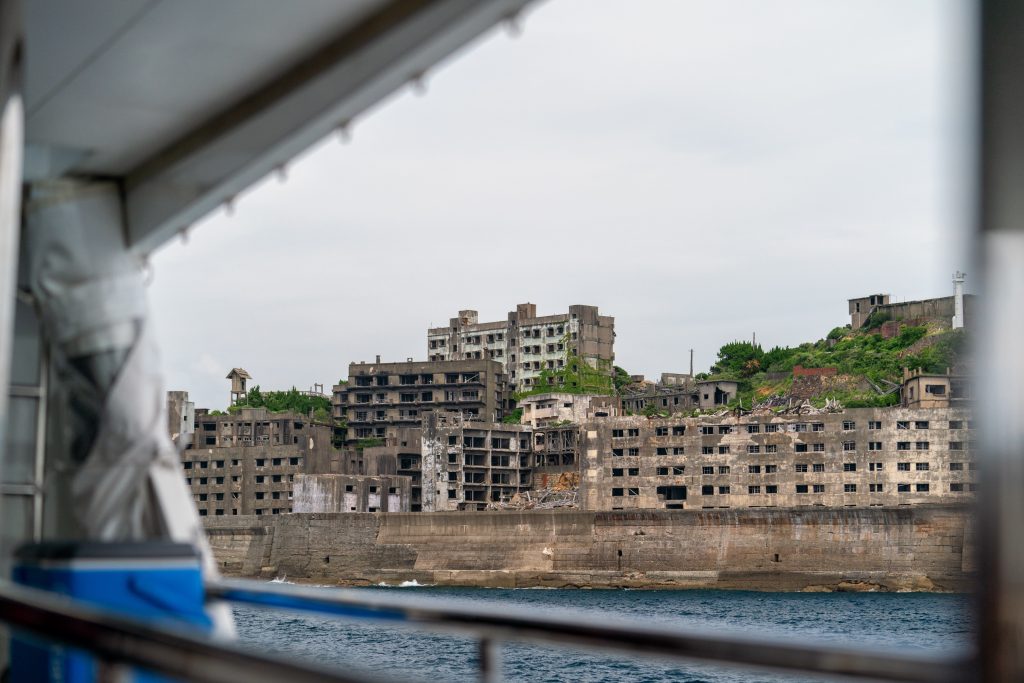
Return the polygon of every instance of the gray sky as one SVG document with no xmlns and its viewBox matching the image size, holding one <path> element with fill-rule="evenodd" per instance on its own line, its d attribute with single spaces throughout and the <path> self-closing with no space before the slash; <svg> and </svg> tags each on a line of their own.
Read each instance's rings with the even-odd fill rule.
<svg viewBox="0 0 1024 683">
<path fill-rule="evenodd" d="M 484 321 L 502 319 L 518 302 L 536 302 L 540 315 L 564 311 L 572 303 L 592 304 L 616 318 L 616 363 L 637 374 L 686 371 L 692 346 L 698 371 L 706 369 L 723 343 L 755 333 L 764 347 L 814 341 L 847 320 L 846 298 L 883 291 L 901 300 L 948 295 L 952 271 L 968 266 L 961 233 L 967 223 L 968 3 L 949 0 L 807 1 L 551 0 L 529 12 L 520 38 L 496 31 L 428 75 L 426 96 L 404 90 L 355 122 L 349 144 L 330 138 L 292 163 L 285 182 L 271 177 L 239 198 L 232 216 L 219 212 L 195 227 L 187 244 L 175 241 L 157 252 L 150 292 L 169 388 L 188 390 L 201 408 L 227 405 L 229 368 L 243 366 L 265 390 L 337 382 L 354 360 L 426 358 L 425 328 L 444 323 L 461 308 L 476 308 Z"/>
</svg>

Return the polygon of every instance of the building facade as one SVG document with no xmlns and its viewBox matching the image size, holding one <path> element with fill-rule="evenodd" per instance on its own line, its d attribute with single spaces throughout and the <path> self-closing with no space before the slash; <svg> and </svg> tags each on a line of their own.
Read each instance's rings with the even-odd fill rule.
<svg viewBox="0 0 1024 683">
<path fill-rule="evenodd" d="M 533 430 L 532 479 L 535 488 L 545 488 L 562 473 L 579 471 L 579 437 L 580 429 L 578 424 L 556 426 L 538 427 Z"/>
<path fill-rule="evenodd" d="M 872 294 L 870 295 L 856 298 L 848 300 L 848 310 L 851 320 L 851 328 L 856 331 L 862 327 L 876 307 L 888 305 L 890 301 L 890 294 Z"/>
<path fill-rule="evenodd" d="M 334 386 L 333 411 L 336 418 L 345 418 L 347 423 L 345 445 L 397 445 L 400 430 L 420 426 L 423 414 L 432 410 L 458 413 L 467 419 L 488 422 L 500 422 L 511 404 L 511 394 L 502 363 L 490 360 L 470 360 L 382 363 L 353 363 L 349 365 L 348 385 Z"/>
<path fill-rule="evenodd" d="M 877 311 L 890 320 L 912 323 L 921 320 L 943 320 L 950 328 L 972 327 L 975 295 L 962 294 L 962 278 L 953 296 L 942 297 L 930 299 L 900 302 L 891 302 L 889 294 L 878 294 L 848 300 L 852 330 L 861 329 L 872 313 Z"/>
<path fill-rule="evenodd" d="M 408 477 L 392 475 L 368 476 L 337 474 L 296 474 L 294 485 L 293 512 L 301 513 L 409 512 L 410 482 Z"/>
<path fill-rule="evenodd" d="M 589 418 L 618 416 L 618 398 L 611 396 L 552 392 L 523 397 L 518 403 L 518 408 L 522 409 L 521 423 L 535 428 L 566 423 L 580 423 Z"/>
<path fill-rule="evenodd" d="M 645 382 L 643 378 L 624 387 L 621 392 L 621 408 L 624 415 L 639 414 L 646 410 L 672 414 L 680 412 L 691 412 L 700 405 L 699 396 L 696 383 L 692 375 L 680 373 L 662 373 L 657 383 Z"/>
<path fill-rule="evenodd" d="M 189 395 L 187 391 L 167 391 L 168 433 L 172 441 L 182 449 L 192 442 L 195 426 L 195 403 L 189 400 Z"/>
<path fill-rule="evenodd" d="M 891 506 L 964 501 L 975 489 L 977 479 L 973 456 L 973 425 L 967 409 L 861 408 L 834 413 L 807 415 L 748 414 L 741 416 L 648 419 L 637 416 L 590 421 L 581 427 L 581 503 L 584 509 L 601 510 L 662 508 L 677 509 L 826 506 L 831 507 Z"/>
<path fill-rule="evenodd" d="M 942 374 L 926 373 L 919 369 L 912 370 L 904 369 L 903 382 L 901 388 L 901 406 L 911 408 L 937 408 L 964 407 L 973 401 L 973 385 L 969 377 L 948 373 Z"/>
<path fill-rule="evenodd" d="M 237 414 L 211 415 L 204 409 L 196 410 L 194 439 L 181 454 L 182 466 L 200 516 L 281 514 L 292 512 L 295 475 L 299 474 L 337 472 L 341 465 L 341 454 L 331 446 L 332 426 L 312 421 L 307 416 L 291 413 L 273 413 L 260 409 L 243 409 Z"/>
<path fill-rule="evenodd" d="M 611 375 L 614 359 L 614 317 L 600 315 L 597 306 L 571 305 L 566 313 L 547 316 L 537 316 L 535 303 L 518 304 L 505 321 L 481 323 L 475 310 L 463 310 L 444 327 L 427 329 L 428 358 L 437 361 L 463 359 L 491 359 L 502 363 L 511 383 L 519 391 L 531 388 L 540 374 L 546 370 L 556 371 L 565 367 L 570 356 L 575 355 L 583 359 L 593 368 L 605 370 Z"/>
<path fill-rule="evenodd" d="M 525 426 L 468 421 L 455 413 L 430 412 L 425 415 L 422 428 L 421 511 L 468 510 L 485 510 L 489 504 L 510 501 L 514 495 L 531 489 L 531 429 Z"/>
</svg>

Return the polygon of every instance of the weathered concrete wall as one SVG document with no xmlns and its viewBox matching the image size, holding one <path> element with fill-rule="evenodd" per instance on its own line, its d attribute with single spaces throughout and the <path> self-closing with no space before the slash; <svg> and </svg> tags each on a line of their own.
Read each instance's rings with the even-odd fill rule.
<svg viewBox="0 0 1024 683">
<path fill-rule="evenodd" d="M 764 590 L 968 590 L 972 563 L 963 548 L 970 547 L 967 508 L 955 506 L 851 509 L 774 509 L 517 512 L 374 514 L 296 514 L 267 517 L 206 518 L 205 522 L 215 552 L 226 575 L 281 577 L 318 583 L 355 584 L 396 583 L 412 579 L 425 584 L 522 587 L 543 586 L 721 588 Z"/>
<path fill-rule="evenodd" d="M 294 486 L 293 510 L 298 513 L 410 512 L 410 481 L 409 477 L 389 476 L 374 476 L 330 474 L 297 474 Z"/>
</svg>

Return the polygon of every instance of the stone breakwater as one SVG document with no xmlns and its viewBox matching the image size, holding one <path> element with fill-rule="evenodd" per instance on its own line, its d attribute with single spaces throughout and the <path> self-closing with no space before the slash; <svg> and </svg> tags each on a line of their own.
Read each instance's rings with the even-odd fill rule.
<svg viewBox="0 0 1024 683">
<path fill-rule="evenodd" d="M 206 518 L 205 526 L 224 575 L 258 578 L 286 577 L 294 581 L 341 585 L 397 584 L 409 581 L 438 585 L 498 587 L 665 588 L 700 588 L 784 591 L 876 590 L 883 591 L 969 591 L 973 569 L 969 509 L 959 506 L 922 506 L 901 508 L 658 510 L 598 512 L 574 511 L 300 514 Z"/>
</svg>

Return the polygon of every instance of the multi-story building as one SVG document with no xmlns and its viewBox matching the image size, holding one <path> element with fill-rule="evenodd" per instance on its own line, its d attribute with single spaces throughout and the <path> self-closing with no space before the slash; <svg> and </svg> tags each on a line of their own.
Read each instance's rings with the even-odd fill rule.
<svg viewBox="0 0 1024 683">
<path fill-rule="evenodd" d="M 748 414 L 740 416 L 648 419 L 636 416 L 591 421 L 582 426 L 581 502 L 585 510 L 656 508 L 789 507 L 811 506 L 844 507 L 892 506 L 964 501 L 976 487 L 970 411 L 963 408 L 927 409 L 889 408 L 858 408 L 835 413 L 806 415 Z"/>
<path fill-rule="evenodd" d="M 346 445 L 395 445 L 401 429 L 420 426 L 424 411 L 440 410 L 458 413 L 467 419 L 488 422 L 500 422 L 511 404 L 511 395 L 502 364 L 496 361 L 475 360 L 381 363 L 379 357 L 375 363 L 350 363 L 348 384 L 334 387 L 333 409 L 335 417 L 345 417 L 347 424 Z"/>
<path fill-rule="evenodd" d="M 456 318 L 451 318 L 447 327 L 430 328 L 427 332 L 428 357 L 432 360 L 491 359 L 502 363 L 511 383 L 520 391 L 531 388 L 542 371 L 564 369 L 572 355 L 585 360 L 591 367 L 612 373 L 614 357 L 614 317 L 600 315 L 597 306 L 571 305 L 566 313 L 537 317 L 535 303 L 518 304 L 516 310 L 509 313 L 506 321 L 481 323 L 475 310 L 462 310 Z"/>
<path fill-rule="evenodd" d="M 348 454 L 353 466 L 350 471 L 354 473 L 377 474 L 392 473 L 407 478 L 410 484 L 409 501 L 409 511 L 416 512 L 422 511 L 422 477 L 421 428 L 417 427 L 400 427 L 395 430 L 395 435 L 387 440 L 388 445 L 366 447 L 362 449 L 349 449 Z M 357 463 L 361 471 L 355 467 Z"/>
<path fill-rule="evenodd" d="M 196 410 L 193 442 L 181 454 L 182 465 L 200 516 L 281 514 L 292 511 L 294 479 L 297 474 L 338 472 L 342 466 L 340 452 L 332 447 L 332 425 L 312 421 L 306 416 L 293 413 L 270 413 L 264 408 L 245 408 L 236 414 L 211 415 L 204 409 Z"/>
<path fill-rule="evenodd" d="M 553 479 L 566 472 L 579 472 L 579 424 L 566 425 L 540 427 L 533 429 L 532 477 L 535 488 L 547 488 Z"/>
<path fill-rule="evenodd" d="M 468 421 L 456 413 L 430 412 L 424 416 L 422 431 L 422 487 L 421 510 L 426 511 L 459 510 L 483 510 L 491 503 L 507 502 L 518 493 L 528 491 L 532 485 L 530 459 L 532 437 L 530 428 L 526 426 Z"/>
</svg>

